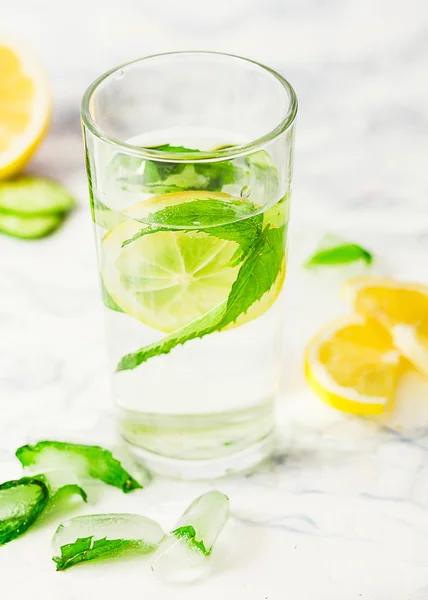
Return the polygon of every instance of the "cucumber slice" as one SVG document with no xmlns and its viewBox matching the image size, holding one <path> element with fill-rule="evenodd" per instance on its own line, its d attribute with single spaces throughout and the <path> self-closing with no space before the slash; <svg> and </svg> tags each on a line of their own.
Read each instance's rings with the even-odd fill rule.
<svg viewBox="0 0 428 600">
<path fill-rule="evenodd" d="M 65 187 L 59 183 L 50 179 L 40 177 L 26 176 L 0 183 L 0 211 L 10 213 L 17 213 L 21 215 L 53 215 L 66 212 L 72 209 L 76 204 L 74 199 Z"/>
<path fill-rule="evenodd" d="M 9 214 L 0 212 L 0 232 L 19 238 L 26 239 L 33 239 L 46 236 L 57 228 L 63 220 L 63 215 L 28 216 L 24 216 L 13 214 Z"/>
</svg>

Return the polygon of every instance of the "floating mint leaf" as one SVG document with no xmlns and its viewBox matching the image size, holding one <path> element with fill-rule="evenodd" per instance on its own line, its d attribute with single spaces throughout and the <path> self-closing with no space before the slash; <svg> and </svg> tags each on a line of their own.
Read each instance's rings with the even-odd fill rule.
<svg viewBox="0 0 428 600">
<path fill-rule="evenodd" d="M 257 240 L 252 250 L 244 260 L 232 287 L 228 298 L 205 315 L 157 342 L 146 346 L 135 352 L 127 355 L 122 358 L 117 367 L 117 371 L 133 369 L 154 356 L 168 353 L 175 347 L 192 339 L 200 338 L 215 331 L 219 331 L 234 321 L 242 314 L 246 313 L 249 307 L 261 298 L 272 287 L 280 273 L 284 263 L 285 255 L 285 226 L 278 228 L 272 228 L 267 225 Z"/>
<path fill-rule="evenodd" d="M 193 321 L 188 325 L 154 343 L 143 347 L 137 351 L 124 356 L 118 364 L 116 370 L 120 371 L 133 369 L 153 357 L 163 354 L 168 354 L 174 347 L 196 338 L 204 336 L 216 331 L 226 308 L 227 300 L 220 304 L 197 320 Z"/>
<path fill-rule="evenodd" d="M 26 532 L 29 527 L 33 524 L 45 508 L 49 500 L 49 492 L 47 486 L 41 481 L 31 477 L 25 477 L 21 479 L 7 482 L 0 485 L 0 545 L 6 544 Z"/>
<path fill-rule="evenodd" d="M 74 471 L 78 477 L 98 479 L 110 485 L 120 488 L 125 493 L 143 487 L 122 466 L 120 462 L 114 458 L 111 452 L 98 446 L 91 446 L 52 441 L 42 441 L 33 446 L 27 445 L 18 449 L 16 455 L 24 467 L 32 466 L 41 472 L 51 469 L 68 469 Z"/>
<path fill-rule="evenodd" d="M 220 191 L 227 185 L 234 184 L 251 188 L 255 197 L 275 197 L 278 185 L 278 175 L 277 170 L 268 152 L 262 150 L 245 156 L 227 160 L 220 160 L 208 162 L 198 161 L 192 163 L 146 160 L 119 153 L 113 158 L 111 169 L 113 176 L 123 189 L 156 194 L 161 194 L 189 190 L 197 190 Z M 167 144 L 151 147 L 158 150 L 180 154 L 184 152 L 197 152 L 199 150 Z"/>
<path fill-rule="evenodd" d="M 158 523 L 142 516 L 130 514 L 106 514 L 102 515 L 87 515 L 71 519 L 62 523 L 58 528 L 53 538 L 54 560 L 57 565 L 57 570 L 63 570 L 83 562 L 109 559 L 138 554 L 147 554 L 154 551 L 165 536 L 164 532 Z"/>
<path fill-rule="evenodd" d="M 308 268 L 319 266 L 336 266 L 350 263 L 362 260 L 368 265 L 372 263 L 373 257 L 371 253 L 359 245 L 350 243 L 343 243 L 336 246 L 320 250 L 313 255 L 304 265 Z"/>
<path fill-rule="evenodd" d="M 229 518 L 229 499 L 219 491 L 211 491 L 197 498 L 188 508 L 177 523 L 177 527 L 171 533 L 160 545 L 153 560 L 152 569 L 159 579 L 169 582 L 192 582 L 205 574 L 210 565 L 208 558 L 217 539 Z"/>
<path fill-rule="evenodd" d="M 124 241 L 122 245 L 124 247 L 144 236 L 162 231 L 175 231 L 193 227 L 193 231 L 206 233 L 215 237 L 238 243 L 244 254 L 253 246 L 262 232 L 263 214 L 251 216 L 257 210 L 252 203 L 236 200 L 223 200 L 206 198 L 167 207 L 147 216 L 146 221 L 152 224 L 143 228 L 132 237 Z"/>
<path fill-rule="evenodd" d="M 193 227 L 199 227 L 203 228 L 232 223 L 238 220 L 247 218 L 254 214 L 256 210 L 255 206 L 248 202 L 234 199 L 226 197 L 223 201 L 217 198 L 204 198 L 169 206 L 147 216 L 145 221 L 154 225 L 173 227 L 179 227 L 185 229 L 189 229 Z"/>
</svg>

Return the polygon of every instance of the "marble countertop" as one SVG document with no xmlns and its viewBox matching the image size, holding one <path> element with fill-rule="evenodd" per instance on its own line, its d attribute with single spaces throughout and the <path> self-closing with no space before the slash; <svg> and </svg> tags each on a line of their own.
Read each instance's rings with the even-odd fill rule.
<svg viewBox="0 0 428 600">
<path fill-rule="evenodd" d="M 114 432 L 91 221 L 89 214 L 78 110 L 82 91 L 97 75 L 113 65 L 138 56 L 176 49 L 211 49 L 247 55 L 279 69 L 295 86 L 300 100 L 296 141 L 296 160 L 285 334 L 284 391 L 278 409 L 278 447 L 273 460 L 249 476 L 204 483 L 178 483 L 156 478 L 148 488 L 125 497 L 110 489 L 96 507 L 85 507 L 85 512 L 137 512 L 158 518 L 165 527 L 199 493 L 217 486 L 230 496 L 233 516 L 218 544 L 211 577 L 190 587 L 168 588 L 152 579 L 144 560 L 85 566 L 57 574 L 51 561 L 50 540 L 55 524 L 37 529 L 0 550 L 0 596 L 6 600 L 115 600 L 122 597 L 244 600 L 411 600 L 428 598 L 428 551 L 428 385 L 412 374 L 401 385 L 396 412 L 391 417 L 369 421 L 340 414 L 322 404 L 307 388 L 302 375 L 302 349 L 316 328 L 347 309 L 337 300 L 339 285 L 350 273 L 311 274 L 301 268 L 302 261 L 325 233 L 335 233 L 364 244 L 377 255 L 376 271 L 428 283 L 428 222 L 426 165 L 428 26 L 427 0 L 392 1 L 388 0 L 219 0 L 215 2 L 126 0 L 99 3 L 18 0 L 1 16 L 1 30 L 35 48 L 49 71 L 55 100 L 52 129 L 30 166 L 31 171 L 61 179 L 81 202 L 63 228 L 51 238 L 30 244 L 0 236 L 0 481 L 20 476 L 13 451 L 24 443 L 52 436 L 112 445 Z"/>
</svg>

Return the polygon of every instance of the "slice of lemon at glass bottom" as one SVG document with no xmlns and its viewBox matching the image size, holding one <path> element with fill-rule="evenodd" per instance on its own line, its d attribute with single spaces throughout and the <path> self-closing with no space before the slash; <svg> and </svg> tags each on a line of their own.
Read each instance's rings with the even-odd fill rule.
<svg viewBox="0 0 428 600">
<path fill-rule="evenodd" d="M 200 232 L 169 231 L 146 235 L 122 248 L 122 243 L 137 233 L 143 225 L 137 221 L 128 220 L 118 225 L 106 233 L 102 242 L 102 275 L 105 287 L 116 304 L 126 313 L 153 328 L 169 333 L 183 327 L 206 313 L 226 299 L 238 274 L 240 265 L 232 267 L 230 263 L 238 247 L 237 243 L 219 238 Z M 239 326 L 262 315 L 273 303 L 280 293 L 285 273 L 285 265 L 271 289 L 232 325 Z M 142 212 L 146 213 L 152 206 L 160 207 L 201 198 L 201 192 L 187 192 L 156 197 L 127 209 L 127 215 L 141 217 Z M 209 192 L 205 197 L 222 199 L 229 198 L 226 194 Z"/>
<path fill-rule="evenodd" d="M 352 316 L 334 321 L 325 327 L 307 346 L 305 360 L 306 377 L 310 385 L 322 400 L 339 410 L 356 414 L 370 415 L 382 413 L 391 405 L 394 399 L 400 359 L 399 353 L 393 349 L 391 336 L 374 322 L 367 322 L 359 316 Z"/>
</svg>

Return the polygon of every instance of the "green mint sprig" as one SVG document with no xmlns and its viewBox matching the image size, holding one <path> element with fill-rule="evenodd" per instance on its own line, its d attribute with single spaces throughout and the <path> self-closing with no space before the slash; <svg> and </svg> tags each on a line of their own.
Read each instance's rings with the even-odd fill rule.
<svg viewBox="0 0 428 600">
<path fill-rule="evenodd" d="M 262 232 L 263 215 L 255 214 L 256 208 L 252 203 L 234 200 L 207 199 L 196 200 L 179 204 L 174 206 L 170 206 L 148 215 L 145 220 L 150 224 L 139 231 L 132 237 L 122 242 L 122 247 L 132 244 L 141 237 L 163 231 L 170 231 L 185 230 L 193 226 L 193 231 L 205 233 L 219 238 L 238 243 L 244 256 L 252 248 Z"/>
<path fill-rule="evenodd" d="M 305 263 L 305 267 L 309 268 L 321 266 L 338 266 L 355 262 L 362 260 L 369 266 L 373 261 L 373 256 L 370 252 L 359 245 L 351 243 L 342 243 L 332 247 L 320 250 L 310 257 L 310 259 Z"/>
<path fill-rule="evenodd" d="M 180 527 L 172 531 L 172 534 L 176 536 L 179 539 L 185 539 L 188 544 L 191 548 L 201 552 L 206 556 L 210 556 L 212 549 L 206 549 L 203 540 L 198 541 L 196 538 L 197 535 L 194 527 L 190 525 L 186 526 Z"/>
<path fill-rule="evenodd" d="M 160 194 L 191 190 L 221 191 L 226 185 L 235 184 L 257 188 L 259 183 L 263 181 L 263 192 L 275 195 L 278 184 L 278 175 L 277 170 L 268 152 L 261 150 L 245 156 L 211 162 L 198 161 L 190 163 L 147 160 L 125 154 L 118 153 L 113 159 L 111 169 L 115 179 L 123 189 L 156 194 Z M 197 153 L 201 150 L 167 144 L 163 144 L 149 148 L 179 154 L 187 152 Z M 233 145 L 225 145 L 224 147 L 233 147 Z"/>
<path fill-rule="evenodd" d="M 174 348 L 196 338 L 201 338 L 215 331 L 220 331 L 233 322 L 241 315 L 246 313 L 250 306 L 261 299 L 263 295 L 269 291 L 279 275 L 285 259 L 285 226 L 272 229 L 268 224 L 255 241 L 251 251 L 246 254 L 228 298 L 203 316 L 159 341 L 143 347 L 137 351 L 124 356 L 115 370 L 120 371 L 133 369 L 153 357 L 168 353 Z"/>
<path fill-rule="evenodd" d="M 115 558 L 119 556 L 128 556 L 136 554 L 145 554 L 155 550 L 156 546 L 150 546 L 139 540 L 114 539 L 112 540 L 104 538 L 96 540 L 93 535 L 85 538 L 79 538 L 73 543 L 67 544 L 61 547 L 61 556 L 56 556 L 52 559 L 56 564 L 57 571 L 61 571 L 83 562 L 98 560 Z"/>
<path fill-rule="evenodd" d="M 34 466 L 41 471 L 47 469 L 60 467 L 75 472 L 77 476 L 98 479 L 105 483 L 119 488 L 125 493 L 142 488 L 141 484 L 132 477 L 113 456 L 111 452 L 98 446 L 91 446 L 53 441 L 42 441 L 33 446 L 29 445 L 20 447 L 16 452 L 16 456 L 24 467 Z"/>
</svg>

